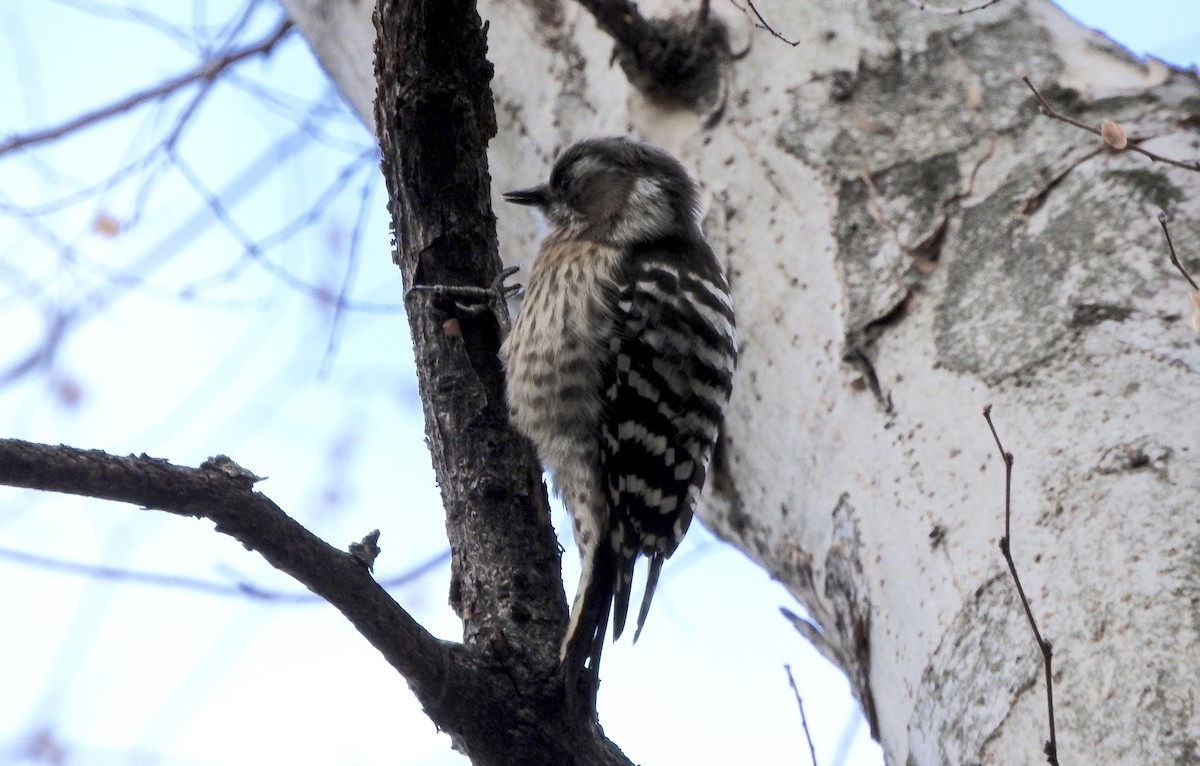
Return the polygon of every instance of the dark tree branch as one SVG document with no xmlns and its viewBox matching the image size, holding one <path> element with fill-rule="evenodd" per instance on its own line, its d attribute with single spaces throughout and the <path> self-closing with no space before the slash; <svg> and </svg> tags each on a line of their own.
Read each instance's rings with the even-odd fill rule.
<svg viewBox="0 0 1200 766">
<path fill-rule="evenodd" d="M 493 632 L 474 646 L 441 641 L 427 632 L 372 578 L 363 556 L 336 550 L 299 525 L 253 486 L 260 479 L 222 455 L 208 460 L 198 468 L 181 467 L 146 455 L 121 457 L 99 451 L 0 439 L 0 484 L 129 503 L 178 515 L 210 519 L 219 531 L 234 538 L 281 571 L 286 572 L 337 608 L 407 681 L 431 718 L 452 736 L 460 750 L 469 754 L 475 764 L 577 765 L 592 764 L 628 766 L 629 761 L 599 733 L 593 722 L 567 718 L 562 703 L 562 683 L 553 679 L 531 686 L 529 665 L 519 655 L 529 637 Z"/>
<path fill-rule="evenodd" d="M 1158 215 L 1158 219 L 1165 236 L 1169 250 L 1170 260 L 1183 277 L 1189 284 L 1194 292 L 1200 291 L 1200 288 L 1190 274 L 1178 259 L 1168 227 L 1168 219 L 1165 211 L 1160 211 Z"/>
<path fill-rule="evenodd" d="M 461 679 L 450 678 L 451 657 L 462 650 L 429 634 L 378 585 L 361 562 L 319 539 L 287 515 L 266 496 L 252 489 L 259 478 L 224 457 L 211 458 L 198 469 L 174 465 L 164 460 L 145 456 L 116 457 L 101 451 L 0 439 L 0 484 L 122 502 L 178 515 L 209 519 L 215 523 L 217 530 L 234 538 L 332 604 L 407 678 L 419 695 L 433 696 Z"/>
<path fill-rule="evenodd" d="M 435 4 L 382 0 L 378 14 L 377 70 L 379 81 L 377 108 L 383 165 L 396 239 L 395 260 L 403 276 L 428 439 L 446 508 L 453 572 L 451 603 L 464 621 L 464 637 L 467 644 L 485 644 L 502 635 L 531 647 L 556 645 L 565 628 L 566 606 L 560 578 L 558 545 L 550 521 L 541 472 L 530 445 L 513 430 L 507 418 L 497 327 L 490 315 L 470 316 L 452 303 L 410 290 L 416 284 L 487 286 L 500 270 L 492 213 L 485 148 L 495 129 L 490 90 L 491 66 L 485 58 L 485 37 L 472 3 L 462 0 Z M 541 660 L 548 666 L 557 662 L 556 649 Z"/>
<path fill-rule="evenodd" d="M 1051 642 L 1043 637 L 1039 629 L 1018 574 L 1017 568 L 1011 552 L 1011 491 L 1014 456 L 1003 447 L 991 417 L 991 404 L 986 404 L 983 409 L 983 414 L 1005 465 L 1005 501 L 1004 505 L 1005 533 L 998 543 L 1016 588 L 1036 643 L 1042 655 L 1047 697 L 1047 710 L 1049 738 L 1044 744 L 1044 751 L 1051 766 L 1059 766 L 1058 759 L 1053 695 L 1052 646 Z"/>
<path fill-rule="evenodd" d="M 722 100 L 723 69 L 731 59 L 728 33 L 721 21 L 708 12 L 708 0 L 702 0 L 696 13 L 686 16 L 662 19 L 646 19 L 631 0 L 578 0 L 579 4 L 591 13 L 600 28 L 615 41 L 613 57 L 621 66 L 630 82 L 648 96 L 675 100 L 693 108 L 709 111 Z"/>
<path fill-rule="evenodd" d="M 376 13 L 377 132 L 396 240 L 395 260 L 403 277 L 429 445 L 445 505 L 452 560 L 451 604 L 464 622 L 464 653 L 455 658 L 455 672 L 474 673 L 476 703 L 470 711 L 417 693 L 431 718 L 475 764 L 629 764 L 628 760 L 602 735 L 593 717 L 566 708 L 558 651 L 567 618 L 559 556 L 540 469 L 529 443 L 513 430 L 507 417 L 497 323 L 491 313 L 463 311 L 449 295 L 411 289 L 418 285 L 487 287 L 500 271 L 485 147 L 497 129 L 490 86 L 492 68 L 486 57 L 486 34 L 472 0 L 380 0 Z"/>
</svg>

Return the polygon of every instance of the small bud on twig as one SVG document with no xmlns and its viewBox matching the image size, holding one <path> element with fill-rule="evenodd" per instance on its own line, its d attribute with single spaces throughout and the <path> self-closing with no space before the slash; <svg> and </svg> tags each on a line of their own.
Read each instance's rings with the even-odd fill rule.
<svg viewBox="0 0 1200 766">
<path fill-rule="evenodd" d="M 1100 134 L 1104 143 L 1111 148 L 1119 151 L 1125 149 L 1128 143 L 1126 132 L 1122 126 L 1112 121 L 1106 119 L 1101 123 L 1100 130 Z"/>
</svg>

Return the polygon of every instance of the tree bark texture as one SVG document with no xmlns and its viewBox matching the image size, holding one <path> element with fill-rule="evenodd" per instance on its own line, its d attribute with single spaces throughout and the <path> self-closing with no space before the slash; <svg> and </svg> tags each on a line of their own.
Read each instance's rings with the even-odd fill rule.
<svg viewBox="0 0 1200 766">
<path fill-rule="evenodd" d="M 643 95 L 608 63 L 613 45 L 576 6 L 556 3 L 497 4 L 488 8 L 499 126 L 491 168 L 503 186 L 539 177 L 560 148 L 581 136 L 630 130 L 679 154 L 705 187 L 705 234 L 727 261 L 738 311 L 742 353 L 721 459 L 711 478 L 701 519 L 787 584 L 812 617 L 805 634 L 845 670 L 890 764 L 1027 764 L 1041 761 L 1047 720 L 1041 661 L 996 543 L 1003 533 L 1004 468 L 980 412 L 987 401 L 1016 463 L 1012 550 L 1042 630 L 1054 643 L 1059 751 L 1064 763 L 1188 763 L 1197 757 L 1200 723 L 1192 680 L 1200 675 L 1200 527 L 1192 504 L 1200 485 L 1188 423 L 1196 405 L 1200 350 L 1187 322 L 1187 287 L 1169 265 L 1154 214 L 1163 207 L 1187 242 L 1200 219 L 1198 174 L 1107 151 L 1094 135 L 1043 116 L 1018 74 L 1025 72 L 1050 100 L 1088 124 L 1111 118 L 1163 155 L 1195 158 L 1200 91 L 1194 75 L 1140 60 L 1076 24 L 1047 2 L 1005 2 L 963 17 L 921 13 L 903 2 L 830 2 L 755 4 L 775 29 L 801 43 L 792 49 L 728 8 L 733 50 L 724 115 L 708 129 L 701 115 Z M 502 254 L 524 260 L 538 234 L 519 215 L 500 220 Z M 642 11 L 664 17 L 692 5 L 643 2 Z"/>
</svg>

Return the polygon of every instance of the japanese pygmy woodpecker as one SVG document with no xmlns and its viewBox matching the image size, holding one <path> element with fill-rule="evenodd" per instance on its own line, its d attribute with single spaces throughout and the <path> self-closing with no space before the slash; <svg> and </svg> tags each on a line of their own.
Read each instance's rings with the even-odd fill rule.
<svg viewBox="0 0 1200 766">
<path fill-rule="evenodd" d="M 679 162 L 665 151 L 628 138 L 611 137 L 583 140 L 566 149 L 556 161 L 547 184 L 505 194 L 506 201 L 540 208 L 552 226 L 530 268 L 523 307 L 503 347 L 510 415 L 517 428 L 531 439 L 571 517 L 582 560 L 582 573 L 562 647 L 562 658 L 569 674 L 588 670 L 595 680 L 611 607 L 614 640 L 621 635 L 627 619 L 635 561 L 642 554 L 650 560 L 634 641 L 641 632 L 663 563 L 676 549 L 689 526 L 729 398 L 737 353 L 732 302 L 722 268 L 700 231 L 697 186 Z"/>
</svg>

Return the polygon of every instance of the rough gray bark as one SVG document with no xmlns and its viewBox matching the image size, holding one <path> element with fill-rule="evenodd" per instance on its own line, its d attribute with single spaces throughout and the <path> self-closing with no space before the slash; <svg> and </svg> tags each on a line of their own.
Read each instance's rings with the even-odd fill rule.
<svg viewBox="0 0 1200 766">
<path fill-rule="evenodd" d="M 804 633 L 846 672 L 891 764 L 1031 763 L 1040 760 L 1046 725 L 1040 661 L 996 543 L 1002 532 L 1003 468 L 979 411 L 987 401 L 1016 460 L 1013 551 L 1043 630 L 1055 643 L 1059 747 L 1064 762 L 1125 763 L 1187 762 L 1195 757 L 1200 728 L 1189 679 L 1200 676 L 1199 531 L 1191 500 L 1200 489 L 1187 422 L 1196 405 L 1197 341 L 1186 324 L 1187 289 L 1168 263 L 1154 214 L 1164 206 L 1182 232 L 1200 222 L 1200 175 L 1105 150 L 1093 135 L 1042 116 L 1018 73 L 1027 72 L 1053 102 L 1089 124 L 1112 118 L 1162 154 L 1194 159 L 1200 90 L 1194 75 L 1136 59 L 1043 2 L 1004 2 L 965 17 L 922 14 L 903 2 L 755 3 L 778 31 L 801 42 L 795 49 L 733 17 L 734 49 L 750 38 L 750 51 L 731 62 L 729 103 L 719 123 L 640 94 L 606 66 L 613 45 L 571 6 L 495 6 L 491 15 L 500 123 L 491 166 L 501 184 L 532 176 L 560 146 L 581 135 L 629 130 L 681 154 L 706 189 L 706 234 L 729 262 L 743 348 L 724 448 L 700 518 L 788 585 L 812 617 Z M 520 220 L 501 220 L 502 253 L 528 253 L 534 234 Z M 641 10 L 661 16 L 691 4 L 644 2 Z"/>
</svg>

